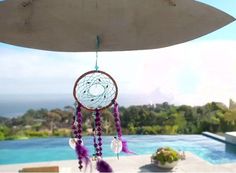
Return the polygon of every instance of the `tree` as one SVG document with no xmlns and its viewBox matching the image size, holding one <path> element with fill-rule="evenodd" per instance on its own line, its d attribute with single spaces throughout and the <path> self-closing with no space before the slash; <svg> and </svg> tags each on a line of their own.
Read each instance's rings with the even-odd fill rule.
<svg viewBox="0 0 236 173">
<path fill-rule="evenodd" d="M 236 125 L 236 109 L 233 109 L 229 110 L 224 114 L 225 118 L 225 119 L 229 124 Z"/>
<path fill-rule="evenodd" d="M 51 110 L 53 111 L 49 111 L 47 115 L 47 119 L 50 123 L 50 130 L 53 135 L 54 130 L 57 128 L 56 123 L 58 121 L 61 119 L 60 112 L 59 114 L 58 110 Z"/>
</svg>

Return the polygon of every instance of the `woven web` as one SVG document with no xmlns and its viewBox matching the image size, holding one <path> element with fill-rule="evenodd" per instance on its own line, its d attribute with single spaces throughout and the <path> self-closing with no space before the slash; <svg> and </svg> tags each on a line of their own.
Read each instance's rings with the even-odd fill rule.
<svg viewBox="0 0 236 173">
<path fill-rule="evenodd" d="M 79 102 L 86 108 L 95 110 L 96 109 L 101 109 L 108 106 L 113 101 L 116 96 L 116 87 L 112 79 L 108 76 L 102 73 L 96 72 L 92 73 L 90 73 L 86 75 L 78 81 L 76 88 L 76 95 Z"/>
</svg>

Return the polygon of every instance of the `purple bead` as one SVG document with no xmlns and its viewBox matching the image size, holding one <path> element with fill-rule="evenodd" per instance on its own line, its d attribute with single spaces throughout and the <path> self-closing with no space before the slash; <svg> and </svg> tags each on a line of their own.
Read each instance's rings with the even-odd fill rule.
<svg viewBox="0 0 236 173">
<path fill-rule="evenodd" d="M 78 144 L 82 144 L 82 140 L 78 140 Z"/>
<path fill-rule="evenodd" d="M 102 141 L 102 138 L 98 138 L 98 141 Z"/>
<path fill-rule="evenodd" d="M 102 130 L 101 127 L 98 127 L 97 130 L 99 132 Z"/>
<path fill-rule="evenodd" d="M 79 128 L 78 133 L 82 133 L 82 130 L 80 129 Z"/>
<path fill-rule="evenodd" d="M 79 160 L 79 164 L 82 164 L 82 162 L 83 161 Z"/>
<path fill-rule="evenodd" d="M 96 133 L 99 135 L 97 136 L 101 136 L 101 132 Z"/>
<path fill-rule="evenodd" d="M 83 167 L 81 164 L 79 167 L 80 171 Z"/>
<path fill-rule="evenodd" d="M 102 143 L 98 143 L 99 146 L 102 146 Z"/>
<path fill-rule="evenodd" d="M 80 124 L 82 122 L 82 118 L 78 118 L 77 120 Z"/>
<path fill-rule="evenodd" d="M 82 113 L 80 111 L 77 116 L 79 118 L 83 117 L 82 116 Z"/>
</svg>

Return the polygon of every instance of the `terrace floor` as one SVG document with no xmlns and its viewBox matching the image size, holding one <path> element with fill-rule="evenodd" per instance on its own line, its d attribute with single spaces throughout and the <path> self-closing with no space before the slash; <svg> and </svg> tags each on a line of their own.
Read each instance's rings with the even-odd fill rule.
<svg viewBox="0 0 236 173">
<path fill-rule="evenodd" d="M 151 164 L 150 155 L 131 156 L 121 157 L 118 161 L 115 157 L 109 158 L 104 159 L 113 167 L 114 172 L 125 172 L 129 173 L 138 172 L 182 172 L 180 173 L 187 172 L 213 172 L 236 173 L 236 163 L 214 165 L 209 163 L 194 155 L 186 151 L 186 159 L 179 162 L 177 166 L 173 169 L 171 171 L 157 168 L 155 165 Z M 79 172 L 77 167 L 77 160 L 69 160 L 65 161 L 58 161 L 46 162 L 34 163 L 18 164 L 4 165 L 0 165 L 0 172 L 17 172 L 21 169 L 25 167 L 51 166 L 55 165 L 59 166 L 60 173 Z M 92 170 L 95 172 L 95 162 L 93 162 Z M 87 172 L 90 172 L 89 167 Z"/>
</svg>

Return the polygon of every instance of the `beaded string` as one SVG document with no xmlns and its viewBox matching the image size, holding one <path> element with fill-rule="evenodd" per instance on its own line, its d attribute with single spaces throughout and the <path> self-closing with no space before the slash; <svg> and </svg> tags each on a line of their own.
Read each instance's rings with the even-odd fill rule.
<svg viewBox="0 0 236 173">
<path fill-rule="evenodd" d="M 96 120 L 96 113 L 93 113 L 92 115 L 94 119 L 93 132 L 93 136 L 94 150 L 95 150 L 94 155 L 96 156 L 95 159 L 97 158 L 99 151 L 98 150 L 98 146 L 96 136 L 97 132 L 96 131 L 96 123 L 97 125 Z"/>
<path fill-rule="evenodd" d="M 115 124 L 117 131 L 118 138 L 121 140 L 122 134 L 121 126 L 120 117 L 118 109 L 118 104 L 115 102 L 114 104 L 113 113 L 115 121 Z"/>
<path fill-rule="evenodd" d="M 98 146 L 96 138 L 96 130 L 94 127 L 93 132 L 93 139 L 95 152 L 96 156 L 98 156 L 98 152 L 97 148 Z"/>
<path fill-rule="evenodd" d="M 77 121 L 75 116 L 76 114 L 77 116 L 77 110 L 76 108 L 75 114 L 74 116 L 73 114 L 73 118 L 72 125 L 71 126 L 74 137 L 75 138 L 79 137 L 77 135 L 78 132 L 77 131 Z"/>
<path fill-rule="evenodd" d="M 122 152 L 129 154 L 137 154 L 133 152 L 128 149 L 127 141 L 123 139 L 122 140 L 122 135 L 121 124 L 119 110 L 118 105 L 115 101 L 114 103 L 113 114 L 114 115 L 115 123 L 117 131 L 118 138 L 122 143 Z"/>
<path fill-rule="evenodd" d="M 72 128 L 72 129 L 74 136 L 74 137 L 78 139 L 78 141 L 76 141 L 76 146 L 77 144 L 80 149 L 82 145 L 82 119 L 81 106 L 80 104 L 76 107 L 75 114 L 73 117 Z M 78 160 L 79 167 L 80 171 L 83 167 L 82 164 L 82 158 L 81 153 L 78 157 L 79 162 Z"/>
<path fill-rule="evenodd" d="M 98 157 L 102 157 L 102 140 L 101 135 L 102 135 L 101 120 L 100 113 L 98 109 L 96 109 L 96 114 L 95 114 L 96 116 L 95 121 L 97 133 L 98 138 L 98 142 L 96 150 L 98 152 L 96 153 Z"/>
<path fill-rule="evenodd" d="M 77 144 L 78 142 L 79 148 L 80 148 L 82 144 L 82 116 L 81 109 L 81 105 L 79 104 L 77 108 L 77 115 L 78 127 L 77 125 L 78 131 L 78 139 Z M 80 171 L 83 167 L 82 164 L 82 157 L 80 153 L 78 160 L 80 161 L 78 161 L 79 165 L 79 166 Z"/>
</svg>

